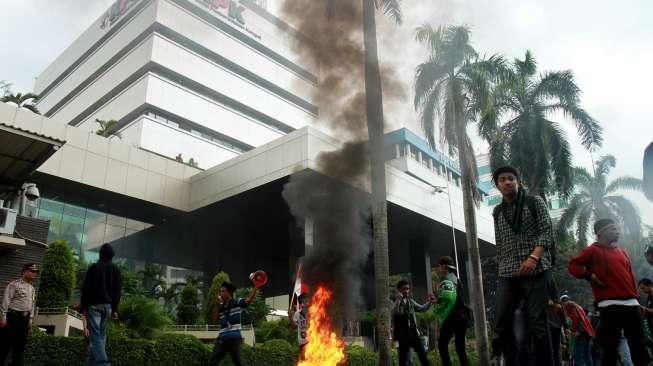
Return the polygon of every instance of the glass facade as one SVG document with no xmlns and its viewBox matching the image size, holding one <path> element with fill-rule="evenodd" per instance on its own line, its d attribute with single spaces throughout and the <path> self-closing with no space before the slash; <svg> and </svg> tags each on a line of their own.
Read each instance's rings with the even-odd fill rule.
<svg viewBox="0 0 653 366">
<path fill-rule="evenodd" d="M 95 261 L 98 255 L 97 251 L 91 250 L 103 244 L 132 234 L 150 227 L 150 224 L 117 216 L 51 199 L 41 198 L 36 208 L 36 217 L 50 221 L 50 226 L 48 238 L 48 242 L 65 239 L 78 255 L 88 261 Z"/>
</svg>

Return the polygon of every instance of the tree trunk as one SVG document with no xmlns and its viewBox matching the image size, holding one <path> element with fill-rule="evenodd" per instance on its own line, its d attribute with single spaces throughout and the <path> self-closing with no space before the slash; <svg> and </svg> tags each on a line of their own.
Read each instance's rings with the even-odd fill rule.
<svg viewBox="0 0 653 366">
<path fill-rule="evenodd" d="M 485 366 L 489 365 L 489 347 L 484 296 L 483 289 L 483 282 L 481 264 L 476 226 L 475 205 L 473 198 L 473 190 L 476 189 L 476 184 L 470 179 L 469 172 L 473 167 L 467 166 L 467 159 L 463 159 L 464 150 L 464 139 L 465 133 L 463 128 L 462 131 L 458 131 L 458 140 L 459 162 L 461 170 L 463 193 L 463 203 L 467 245 L 470 264 L 469 275 L 471 283 L 469 287 L 472 298 L 472 304 L 474 315 L 474 324 L 476 348 L 479 358 L 479 366 Z"/>
<path fill-rule="evenodd" d="M 367 120 L 370 148 L 372 206 L 375 282 L 377 321 L 376 325 L 378 337 L 379 359 L 379 365 L 384 366 L 391 364 L 390 349 L 390 318 L 389 295 L 389 269 L 386 190 L 385 163 L 383 157 L 383 114 L 382 89 L 377 50 L 375 15 L 375 7 L 372 0 L 363 0 L 363 13 L 365 57 L 365 80 Z"/>
</svg>

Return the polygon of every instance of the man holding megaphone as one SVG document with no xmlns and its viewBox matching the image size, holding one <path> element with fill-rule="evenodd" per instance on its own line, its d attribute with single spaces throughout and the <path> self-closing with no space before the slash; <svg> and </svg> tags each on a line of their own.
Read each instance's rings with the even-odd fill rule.
<svg viewBox="0 0 653 366">
<path fill-rule="evenodd" d="M 263 286 L 267 283 L 267 276 L 265 272 L 261 271 L 257 271 L 249 275 L 254 287 L 252 291 L 247 299 L 240 298 L 236 299 L 233 297 L 236 289 L 234 285 L 228 282 L 223 282 L 221 286 L 219 299 L 220 303 L 219 307 L 215 307 L 216 310 L 212 315 L 214 321 L 219 320 L 220 330 L 216 339 L 210 365 L 218 365 L 228 353 L 230 355 L 235 366 L 241 366 L 242 322 L 242 318 L 243 310 L 255 301 L 259 290 Z"/>
</svg>

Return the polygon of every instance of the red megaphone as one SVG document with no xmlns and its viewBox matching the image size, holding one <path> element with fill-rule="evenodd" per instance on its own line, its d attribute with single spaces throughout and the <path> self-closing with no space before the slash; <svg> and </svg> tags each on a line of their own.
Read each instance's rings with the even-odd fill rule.
<svg viewBox="0 0 653 366">
<path fill-rule="evenodd" d="M 249 277 L 253 284 L 256 288 L 259 288 L 263 286 L 268 282 L 268 278 L 267 274 L 263 271 L 262 270 L 258 270 L 258 271 L 251 273 Z"/>
</svg>

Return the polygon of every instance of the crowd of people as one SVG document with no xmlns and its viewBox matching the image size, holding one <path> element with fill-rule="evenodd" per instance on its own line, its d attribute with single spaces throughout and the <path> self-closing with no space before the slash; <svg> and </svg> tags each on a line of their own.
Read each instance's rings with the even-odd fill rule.
<svg viewBox="0 0 653 366">
<path fill-rule="evenodd" d="M 552 222 L 542 197 L 528 195 L 521 185 L 519 172 L 515 168 L 506 166 L 493 171 L 493 180 L 504 199 L 493 211 L 498 267 L 498 277 L 493 352 L 500 364 L 508 366 L 552 366 L 565 365 L 583 366 L 650 365 L 653 348 L 653 280 L 646 278 L 636 280 L 629 254 L 617 245 L 620 234 L 620 224 L 611 218 L 600 218 L 592 225 L 596 240 L 585 247 L 568 264 L 568 271 L 573 277 L 589 282 L 594 300 L 592 309 L 585 309 L 564 294 L 560 294 L 550 272 L 556 260 Z M 439 326 L 438 352 L 444 366 L 452 365 L 448 344 L 454 340 L 458 366 L 467 366 L 466 334 L 472 319 L 471 309 L 464 303 L 462 283 L 458 278 L 454 259 L 445 255 L 438 262 L 439 282 L 425 303 L 419 303 L 411 297 L 411 284 L 405 279 L 396 284 L 397 292 L 392 302 L 393 338 L 397 342 L 400 366 L 411 365 L 413 352 L 423 366 L 428 365 L 427 346 L 418 324 L 416 313 L 432 310 Z M 84 333 L 88 340 L 89 365 L 109 365 L 105 349 L 107 324 L 111 318 L 116 319 L 121 290 L 121 277 L 118 267 L 112 263 L 114 252 L 108 243 L 101 247 L 98 262 L 88 268 L 81 294 L 81 311 L 84 316 Z M 11 350 L 13 365 L 21 365 L 23 352 L 32 324 L 36 292 L 32 284 L 39 271 L 37 264 L 28 262 L 23 268 L 22 277 L 7 286 L 0 307 L 0 329 L 12 341 L 0 341 L 0 365 L 4 365 Z M 258 290 L 256 285 L 247 299 L 234 299 L 235 286 L 225 281 L 221 286 L 219 300 L 213 308 L 213 318 L 220 326 L 210 364 L 217 364 L 229 354 L 235 365 L 241 365 L 240 349 L 242 341 L 241 326 L 243 309 L 254 301 Z M 308 342 L 307 335 L 309 294 L 303 291 L 289 310 L 290 324 L 296 328 L 300 355 Z M 653 249 L 648 249 L 645 255 L 648 262 L 653 266 Z M 640 292 L 647 297 L 640 303 Z"/>
<path fill-rule="evenodd" d="M 551 275 L 551 269 L 555 262 L 555 245 L 550 217 L 544 201 L 539 197 L 529 196 L 521 186 L 519 172 L 511 167 L 502 167 L 493 172 L 493 180 L 503 197 L 502 203 L 493 210 L 499 270 L 499 280 L 497 293 L 496 348 L 495 352 L 506 366 L 527 365 L 560 365 L 564 363 L 576 365 L 634 365 L 638 366 L 649 365 L 652 353 L 649 322 L 653 315 L 653 289 L 651 279 L 636 281 L 628 252 L 617 245 L 620 234 L 620 225 L 613 218 L 599 218 L 592 226 L 596 239 L 568 262 L 568 270 L 571 275 L 590 283 L 594 300 L 593 310 L 584 309 L 566 295 L 560 296 Z M 640 291 L 648 296 L 647 301 L 640 305 Z M 646 256 L 653 263 L 653 251 Z"/>
</svg>

